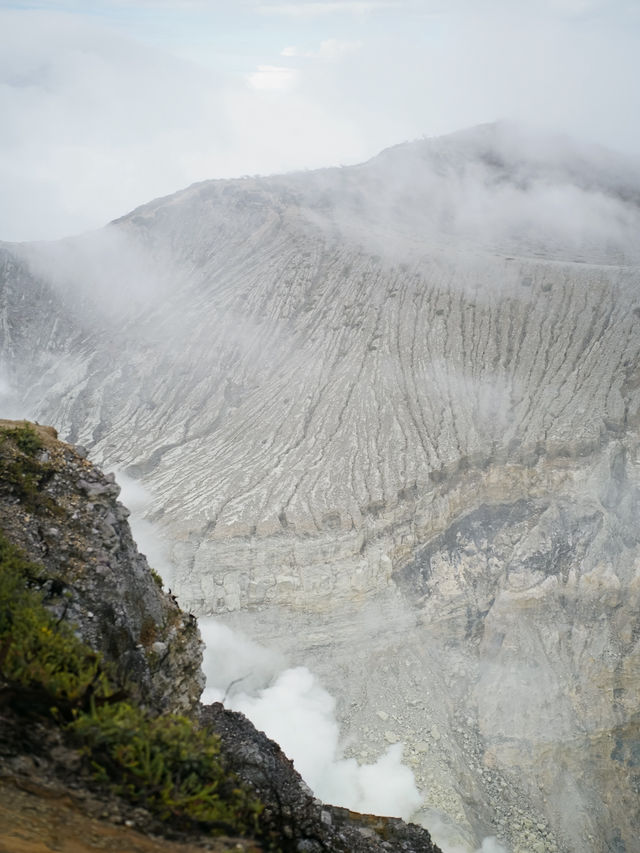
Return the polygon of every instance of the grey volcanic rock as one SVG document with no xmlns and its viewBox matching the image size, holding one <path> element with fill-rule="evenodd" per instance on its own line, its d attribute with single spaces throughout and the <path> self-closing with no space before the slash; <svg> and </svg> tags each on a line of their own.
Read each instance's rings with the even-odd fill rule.
<svg viewBox="0 0 640 853">
<path fill-rule="evenodd" d="M 243 715 L 226 710 L 219 702 L 202 708 L 201 721 L 221 737 L 222 749 L 229 766 L 238 776 L 247 781 L 266 805 L 266 809 L 261 818 L 263 824 L 270 825 L 279 837 L 287 839 L 290 846 L 285 848 L 306 853 L 319 853 L 326 850 L 348 853 L 374 853 L 385 850 L 402 851 L 409 853 L 441 853 L 438 847 L 432 844 L 429 834 L 419 826 L 408 824 L 398 819 L 365 815 L 322 803 L 314 797 L 278 746 L 255 728 Z"/>
<path fill-rule="evenodd" d="M 94 457 L 143 480 L 153 496 L 149 513 L 169 538 L 176 567 L 172 583 L 184 605 L 199 613 L 214 613 L 317 669 L 341 700 L 339 710 L 355 754 L 378 755 L 392 737 L 405 742 L 424 800 L 424 815 L 439 815 L 471 850 L 486 835 L 496 835 L 516 851 L 632 851 L 640 834 L 637 769 L 640 648 L 638 513 L 640 394 L 640 180 L 638 166 L 607 154 L 498 125 L 390 149 L 362 166 L 271 178 L 208 182 L 146 205 L 99 233 L 51 245 L 3 247 L 0 303 L 4 375 L 22 406 L 89 448 Z"/>
<path fill-rule="evenodd" d="M 83 640 L 114 665 L 122 681 L 138 700 L 155 711 L 194 711 L 205 683 L 201 669 L 202 645 L 195 618 L 181 611 L 174 599 L 160 588 L 144 556 L 137 551 L 127 520 L 129 512 L 117 499 L 120 489 L 112 475 L 104 475 L 71 446 L 57 440 L 55 430 L 47 427 L 34 427 L 45 447 L 40 454 L 43 474 L 39 479 L 40 495 L 35 502 L 26 499 L 3 466 L 14 452 L 11 442 L 3 439 L 0 454 L 3 464 L 0 474 L 0 530 L 36 564 L 43 567 L 47 582 L 46 604 L 57 616 L 73 625 Z M 0 421 L 0 428 L 20 427 L 22 422 Z"/>
</svg>

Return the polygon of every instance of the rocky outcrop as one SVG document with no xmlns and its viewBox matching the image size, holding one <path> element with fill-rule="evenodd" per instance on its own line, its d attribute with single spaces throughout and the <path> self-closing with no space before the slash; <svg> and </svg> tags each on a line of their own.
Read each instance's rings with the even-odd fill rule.
<svg viewBox="0 0 640 853">
<path fill-rule="evenodd" d="M 374 853 L 385 850 L 402 851 L 409 853 L 440 853 L 439 848 L 432 844 L 428 833 L 417 825 L 406 823 L 398 819 L 365 815 L 321 803 L 308 788 L 278 746 L 255 728 L 243 715 L 225 710 L 219 702 L 202 709 L 202 721 L 221 736 L 224 753 L 230 766 L 241 778 L 248 780 L 260 799 L 268 805 L 262 818 L 277 834 L 286 838 L 291 849 L 303 853 L 321 853 L 325 851 L 342 851 L 346 853 Z"/>
<path fill-rule="evenodd" d="M 129 512 L 117 499 L 120 490 L 113 475 L 104 475 L 87 460 L 86 452 L 57 440 L 56 431 L 49 427 L 30 426 L 41 445 L 33 458 L 23 453 L 7 435 L 24 426 L 24 422 L 0 421 L 0 530 L 36 564 L 43 567 L 46 577 L 47 605 L 57 617 L 77 627 L 80 637 L 114 665 L 120 678 L 141 701 L 155 711 L 190 711 L 196 706 L 205 681 L 201 670 L 202 646 L 195 618 L 181 611 L 174 599 L 162 590 L 162 582 L 135 547 L 127 520 Z"/>
</svg>

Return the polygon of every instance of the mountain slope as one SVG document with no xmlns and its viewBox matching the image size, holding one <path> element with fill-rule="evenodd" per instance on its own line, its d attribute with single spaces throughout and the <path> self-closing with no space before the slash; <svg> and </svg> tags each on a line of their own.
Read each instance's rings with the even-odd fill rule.
<svg viewBox="0 0 640 853">
<path fill-rule="evenodd" d="M 95 457 L 141 478 L 154 497 L 149 511 L 169 538 L 176 566 L 172 584 L 187 608 L 228 614 L 227 620 L 282 646 L 297 660 L 312 661 L 343 700 L 342 716 L 358 751 L 379 752 L 388 735 L 409 742 L 428 812 L 447 813 L 469 844 L 496 833 L 517 849 L 630 850 L 640 829 L 631 803 L 637 784 L 632 757 L 637 744 L 639 591 L 637 534 L 640 338 L 638 166 L 603 152 L 495 125 L 390 149 L 362 166 L 278 177 L 208 182 L 146 205 L 98 233 L 50 245 L 3 247 L 2 352 L 6 375 L 26 409 L 90 448 Z M 537 818 L 531 826 L 509 824 L 509 808 Z M 396 728 L 385 728 L 379 715 L 394 699 Z"/>
</svg>

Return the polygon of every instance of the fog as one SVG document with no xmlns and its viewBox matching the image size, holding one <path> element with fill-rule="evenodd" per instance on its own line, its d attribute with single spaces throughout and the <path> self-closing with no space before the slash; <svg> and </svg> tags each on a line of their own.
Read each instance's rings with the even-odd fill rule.
<svg viewBox="0 0 640 853">
<path fill-rule="evenodd" d="M 634 154 L 640 149 L 638 6 L 621 0 L 546 0 L 537 4 L 459 0 L 444 5 L 434 0 L 395 0 L 391 2 L 273 3 L 250 0 L 235 8 L 223 3 L 129 2 L 102 0 L 88 10 L 82 4 L 52 0 L 46 3 L 18 2 L 0 11 L 0 106 L 4 118 L 0 132 L 0 240 L 57 238 L 98 226 L 155 197 L 207 178 L 278 172 L 363 161 L 385 147 L 407 139 L 437 135 L 503 117 L 526 120 Z"/>
<path fill-rule="evenodd" d="M 309 180 L 316 198 L 309 195 L 309 221 L 328 232 L 359 241 L 370 251 L 407 261 L 436 247 L 475 250 L 606 264 L 632 264 L 640 258 L 637 236 L 640 229 L 640 157 L 628 157 L 557 134 L 543 132 L 535 126 L 511 122 L 497 122 L 437 139 L 427 139 L 392 147 L 357 169 L 314 173 Z M 316 199 L 324 199 L 324 208 Z"/>
<path fill-rule="evenodd" d="M 171 305 L 171 322 L 162 317 L 162 334 L 189 335 L 191 306 L 180 297 L 182 287 L 209 286 L 214 278 L 224 281 L 237 258 L 246 255 L 246 235 L 259 235 L 273 216 L 286 208 L 336 245 L 354 244 L 379 259 L 396 263 L 420 262 L 435 250 L 453 252 L 461 262 L 466 254 L 472 275 L 482 263 L 477 251 L 600 265 L 632 265 L 640 261 L 640 157 L 629 157 L 561 135 L 546 133 L 532 125 L 499 121 L 443 137 L 394 146 L 359 166 L 298 173 L 265 179 L 206 184 L 144 208 L 117 224 L 76 238 L 25 245 L 20 251 L 35 277 L 44 278 L 60 292 L 93 307 L 101 317 L 134 319 L 138 312 L 146 329 L 149 309 L 160 316 L 164 301 Z M 260 333 L 245 306 L 239 298 L 225 306 L 220 302 L 219 328 L 250 345 Z M 260 206 L 253 201 L 252 193 L 260 195 Z"/>
<path fill-rule="evenodd" d="M 9 419 L 20 420 L 25 419 L 34 420 L 31 412 L 27 409 L 22 401 L 15 385 L 15 381 L 11 374 L 10 369 L 0 361 L 0 416 L 4 419 Z"/>
<path fill-rule="evenodd" d="M 154 256 L 121 229 L 107 228 L 84 235 L 80 238 L 30 245 L 23 255 L 33 276 L 46 281 L 69 302 L 76 305 L 78 315 L 87 320 L 94 319 L 97 313 L 100 322 L 122 317 L 124 312 L 134 316 L 137 309 L 148 307 L 151 301 L 160 302 L 171 289 L 171 277 L 159 258 Z"/>
</svg>

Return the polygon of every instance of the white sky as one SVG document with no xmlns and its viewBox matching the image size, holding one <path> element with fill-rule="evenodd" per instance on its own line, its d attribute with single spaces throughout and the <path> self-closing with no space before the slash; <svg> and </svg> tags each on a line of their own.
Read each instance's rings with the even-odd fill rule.
<svg viewBox="0 0 640 853">
<path fill-rule="evenodd" d="M 53 238 L 99 226 L 142 203 L 199 180 L 357 162 L 406 139 L 440 134 L 499 118 L 522 119 L 633 154 L 640 152 L 640 0 L 289 0 L 193 0 L 154 2 L 127 0 L 0 2 L 0 240 Z"/>
</svg>

